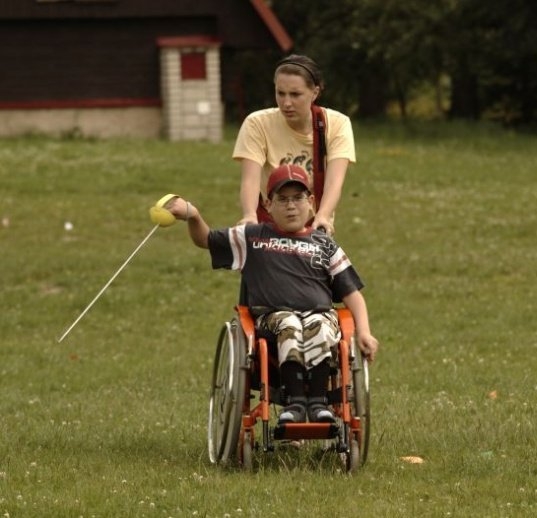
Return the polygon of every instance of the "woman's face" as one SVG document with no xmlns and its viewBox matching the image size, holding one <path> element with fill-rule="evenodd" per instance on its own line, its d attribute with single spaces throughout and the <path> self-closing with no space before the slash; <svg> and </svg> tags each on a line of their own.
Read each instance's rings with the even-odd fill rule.
<svg viewBox="0 0 537 518">
<path fill-rule="evenodd" d="M 311 105 L 318 95 L 319 91 L 318 85 L 313 88 L 309 87 L 301 76 L 293 74 L 280 73 L 275 76 L 275 94 L 277 105 L 288 123 L 292 127 L 300 127 L 309 121 Z"/>
</svg>

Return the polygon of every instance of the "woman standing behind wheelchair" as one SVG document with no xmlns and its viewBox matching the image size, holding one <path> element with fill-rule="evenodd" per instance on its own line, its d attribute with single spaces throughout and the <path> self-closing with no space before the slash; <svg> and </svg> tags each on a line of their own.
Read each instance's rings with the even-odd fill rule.
<svg viewBox="0 0 537 518">
<path fill-rule="evenodd" d="M 278 63 L 274 74 L 275 96 L 277 107 L 260 110 L 252 113 L 245 119 L 240 129 L 233 153 L 233 158 L 241 162 L 240 202 L 243 214 L 239 223 L 247 224 L 270 221 L 271 217 L 265 209 L 267 199 L 266 186 L 270 172 L 281 165 L 292 164 L 300 166 L 308 173 L 311 186 L 316 198 L 316 206 L 312 208 L 312 228 L 324 228 L 330 236 L 334 231 L 334 212 L 339 201 L 348 165 L 355 161 L 354 137 L 350 120 L 347 116 L 334 110 L 318 107 L 315 103 L 319 98 L 324 86 L 321 71 L 315 62 L 307 56 L 292 54 Z"/>
</svg>

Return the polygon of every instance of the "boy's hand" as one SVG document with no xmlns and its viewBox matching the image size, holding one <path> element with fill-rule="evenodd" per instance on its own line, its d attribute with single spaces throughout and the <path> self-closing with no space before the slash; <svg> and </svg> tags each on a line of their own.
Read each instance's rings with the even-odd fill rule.
<svg viewBox="0 0 537 518">
<path fill-rule="evenodd" d="M 358 335 L 358 344 L 360 349 L 369 361 L 372 362 L 374 361 L 378 350 L 379 344 L 378 340 L 373 336 L 369 334 L 363 335 Z"/>
<path fill-rule="evenodd" d="M 173 202 L 178 196 L 174 194 L 167 194 L 155 203 L 155 205 L 149 209 L 150 218 L 153 223 L 158 225 L 164 227 L 170 226 L 176 222 L 176 218 L 169 209 Z"/>
<path fill-rule="evenodd" d="M 168 194 L 159 200 L 154 206 L 150 208 L 150 217 L 152 222 L 164 227 L 172 225 L 177 219 L 186 220 L 192 216 L 195 210 L 193 206 L 187 201 L 174 194 Z"/>
</svg>

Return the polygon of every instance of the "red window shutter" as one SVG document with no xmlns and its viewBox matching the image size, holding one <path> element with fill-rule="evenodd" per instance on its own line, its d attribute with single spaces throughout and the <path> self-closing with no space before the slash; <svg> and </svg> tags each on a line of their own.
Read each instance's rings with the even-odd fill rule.
<svg viewBox="0 0 537 518">
<path fill-rule="evenodd" d="M 188 53 L 181 53 L 181 76 L 182 80 L 202 80 L 206 79 L 206 52 L 190 52 Z"/>
</svg>

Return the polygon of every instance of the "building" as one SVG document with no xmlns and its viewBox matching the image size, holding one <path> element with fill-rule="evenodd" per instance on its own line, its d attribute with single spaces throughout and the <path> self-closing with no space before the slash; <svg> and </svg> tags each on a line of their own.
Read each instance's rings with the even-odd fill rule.
<svg viewBox="0 0 537 518">
<path fill-rule="evenodd" d="M 233 70 L 226 64 L 241 50 L 277 50 L 284 54 L 292 48 L 292 40 L 264 0 L 1 0 L 0 5 L 0 137 L 32 133 L 61 134 L 78 134 L 103 138 L 115 136 L 162 137 L 174 140 L 194 139 L 221 140 L 224 115 L 222 93 L 233 81 Z"/>
</svg>

